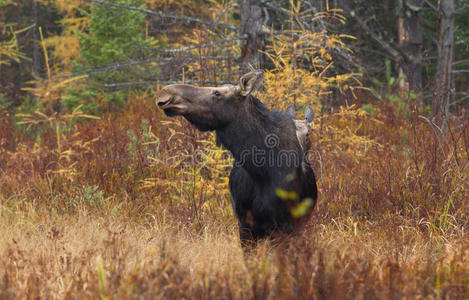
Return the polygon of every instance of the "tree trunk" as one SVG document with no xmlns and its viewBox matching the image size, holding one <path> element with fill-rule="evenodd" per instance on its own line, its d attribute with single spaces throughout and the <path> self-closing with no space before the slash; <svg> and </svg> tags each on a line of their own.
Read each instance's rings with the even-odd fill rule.
<svg viewBox="0 0 469 300">
<path fill-rule="evenodd" d="M 446 120 L 449 108 L 449 100 L 451 95 L 452 69 L 454 46 L 454 37 L 455 5 L 454 0 L 440 0 L 439 11 L 439 22 L 437 31 L 438 37 L 438 53 L 437 70 L 435 78 L 435 91 L 432 106 L 432 110 L 435 124 L 444 129 L 446 128 Z"/>
<path fill-rule="evenodd" d="M 264 13 L 260 5 L 260 0 L 239 0 L 239 5 L 241 21 L 240 34 L 247 36 L 245 43 L 242 48 L 241 58 L 240 56 L 241 64 L 241 70 L 244 72 L 248 71 L 252 68 L 259 69 L 263 68 L 264 62 L 263 55 L 259 51 L 264 49 L 264 36 L 262 28 L 264 17 Z"/>
<path fill-rule="evenodd" d="M 32 7 L 34 18 L 34 26 L 35 24 L 33 31 L 33 48 L 32 71 L 34 76 L 40 77 L 40 68 L 41 70 L 40 64 L 39 43 L 40 43 L 39 32 L 38 15 L 39 17 L 38 8 L 38 2 L 36 1 L 32 1 Z"/>
<path fill-rule="evenodd" d="M 420 9 L 422 4 L 422 0 L 401 0 L 398 12 L 398 37 L 399 45 L 406 55 L 402 63 L 399 67 L 399 73 L 405 75 L 406 79 L 400 81 L 400 85 L 401 89 L 414 91 L 420 93 L 422 86 L 422 56 L 421 52 L 422 46 L 422 34 L 420 14 Z"/>
</svg>

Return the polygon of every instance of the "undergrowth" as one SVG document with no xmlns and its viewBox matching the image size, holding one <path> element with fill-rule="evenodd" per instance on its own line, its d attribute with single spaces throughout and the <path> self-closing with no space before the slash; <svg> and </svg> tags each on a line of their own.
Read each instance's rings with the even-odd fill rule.
<svg viewBox="0 0 469 300">
<path fill-rule="evenodd" d="M 454 122 L 450 124 L 451 133 L 444 139 L 420 116 L 404 118 L 384 104 L 377 103 L 380 113 L 372 117 L 354 105 L 325 113 L 314 120 L 312 135 L 314 153 L 311 158 L 318 178 L 320 197 L 313 219 L 302 236 L 291 237 L 289 242 L 263 243 L 249 256 L 244 257 L 237 236 L 236 223 L 230 207 L 227 183 L 231 159 L 226 151 L 216 146 L 214 135 L 198 132 L 182 119 L 169 119 L 154 108 L 148 96 L 133 99 L 126 112 L 102 115 L 101 119 L 72 124 L 71 134 L 63 134 L 53 126 L 45 126 L 40 140 L 21 136 L 13 120 L 2 120 L 0 134 L 3 138 L 14 132 L 16 139 L 3 139 L 0 155 L 1 275 L 0 294 L 2 298 L 136 298 L 286 298 L 392 298 L 396 297 L 463 298 L 469 296 L 467 259 L 469 242 L 465 231 L 468 223 L 468 128 Z"/>
</svg>

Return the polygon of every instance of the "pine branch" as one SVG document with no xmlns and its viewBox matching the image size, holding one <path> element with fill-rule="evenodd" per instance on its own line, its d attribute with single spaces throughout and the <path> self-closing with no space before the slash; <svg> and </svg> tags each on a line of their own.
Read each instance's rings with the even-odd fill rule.
<svg viewBox="0 0 469 300">
<path fill-rule="evenodd" d="M 469 96 L 465 96 L 463 97 L 462 97 L 459 99 L 449 104 L 450 106 L 459 104 L 467 100 L 469 100 Z"/>
</svg>

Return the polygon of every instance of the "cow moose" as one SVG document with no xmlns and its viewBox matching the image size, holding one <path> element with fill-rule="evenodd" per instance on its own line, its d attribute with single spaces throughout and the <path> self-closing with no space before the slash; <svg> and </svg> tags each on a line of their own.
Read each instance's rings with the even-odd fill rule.
<svg viewBox="0 0 469 300">
<path fill-rule="evenodd" d="M 225 85 L 218 87 L 200 87 L 184 84 L 168 85 L 157 92 L 156 104 L 168 116 L 183 116 L 200 131 L 215 131 L 217 142 L 227 148 L 233 156 L 235 161 L 229 177 L 229 185 L 232 207 L 238 219 L 240 240 L 243 246 L 249 245 L 261 238 L 268 237 L 275 233 L 290 233 L 300 228 L 306 223 L 317 200 L 317 189 L 315 177 L 305 155 L 310 143 L 307 135 L 312 116 L 312 109 L 307 109 L 305 120 L 294 120 L 294 108 L 290 107 L 286 112 L 268 109 L 252 93 L 263 77 L 263 71 L 253 71 L 242 76 L 237 85 Z M 300 207 L 302 212 L 298 213 Z"/>
</svg>

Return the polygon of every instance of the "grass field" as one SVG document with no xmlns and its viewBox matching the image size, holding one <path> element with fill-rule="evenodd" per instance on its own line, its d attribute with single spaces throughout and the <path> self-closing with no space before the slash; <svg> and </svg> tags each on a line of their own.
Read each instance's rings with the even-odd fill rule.
<svg viewBox="0 0 469 300">
<path fill-rule="evenodd" d="M 400 219 L 396 220 L 371 221 L 347 218 L 324 223 L 315 221 L 303 235 L 279 244 L 263 243 L 245 258 L 239 246 L 234 222 L 208 219 L 199 220 L 205 225 L 197 230 L 189 224 L 182 225 L 169 217 L 151 216 L 143 222 L 94 215 L 81 211 L 71 217 L 53 213 L 3 212 L 0 243 L 2 274 L 1 299 L 70 298 L 149 298 L 206 299 L 210 298 L 245 299 L 281 298 L 286 299 L 344 299 L 348 298 L 369 299 L 404 298 L 454 299 L 468 297 L 468 239 L 463 231 L 456 231 L 443 235 L 432 235 L 427 222 L 415 223 Z"/>
<path fill-rule="evenodd" d="M 353 107 L 322 116 L 314 124 L 313 144 L 318 153 L 314 165 L 321 195 L 311 221 L 303 233 L 283 240 L 262 242 L 251 253 L 244 255 L 239 245 L 236 221 L 231 211 L 227 187 L 230 158 L 224 150 L 217 148 L 212 135 L 198 133 L 184 121 L 167 119 L 143 98 L 133 100 L 125 113 L 104 116 L 100 119 L 68 125 L 57 121 L 30 123 L 30 128 L 17 126 L 13 117 L 2 119 L 0 126 L 0 299 L 215 299 L 463 299 L 469 297 L 469 238 L 467 234 L 469 207 L 468 129 L 455 121 L 446 137 L 439 137 L 426 120 L 411 116 L 399 117 L 392 108 L 383 106 L 374 118 Z"/>
</svg>

